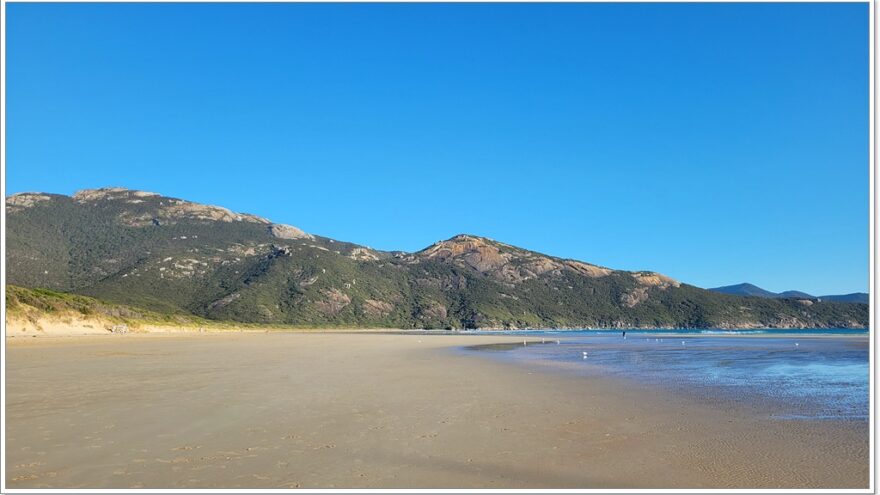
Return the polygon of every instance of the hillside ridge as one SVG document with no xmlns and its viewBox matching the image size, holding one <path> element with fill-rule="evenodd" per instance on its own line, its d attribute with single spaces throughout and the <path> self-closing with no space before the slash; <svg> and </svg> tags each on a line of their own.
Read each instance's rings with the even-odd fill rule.
<svg viewBox="0 0 880 495">
<path fill-rule="evenodd" d="M 831 301 L 868 304 L 869 294 L 865 293 L 852 293 L 848 294 L 816 296 L 797 290 L 789 290 L 777 293 L 766 290 L 750 283 L 745 282 L 738 284 L 707 289 L 715 292 L 733 295 L 770 298 L 783 298 L 806 299 L 820 301 Z"/>
<path fill-rule="evenodd" d="M 414 252 L 376 250 L 365 246 L 315 235 L 259 216 L 142 191 L 116 187 L 81 190 L 71 196 L 42 193 L 21 193 L 7 197 L 7 281 L 19 286 L 70 292 L 160 312 L 191 314 L 205 319 L 254 323 L 399 328 L 500 328 L 749 327 L 867 327 L 867 305 L 732 296 L 701 289 L 653 271 L 625 271 L 539 253 L 473 234 L 459 234 Z"/>
</svg>

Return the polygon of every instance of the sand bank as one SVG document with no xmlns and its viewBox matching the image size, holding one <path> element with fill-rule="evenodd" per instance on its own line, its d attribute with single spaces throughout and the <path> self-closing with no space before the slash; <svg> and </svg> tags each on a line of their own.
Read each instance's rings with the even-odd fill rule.
<svg viewBox="0 0 880 495">
<path fill-rule="evenodd" d="M 459 350 L 461 346 L 512 341 L 510 336 L 236 333 L 183 335 L 117 335 L 79 338 L 7 339 L 7 488 L 410 488 L 455 487 L 469 488 L 770 487 L 865 488 L 868 484 L 868 424 L 771 420 L 737 411 L 714 409 L 608 379 L 578 377 L 499 362 Z"/>
</svg>

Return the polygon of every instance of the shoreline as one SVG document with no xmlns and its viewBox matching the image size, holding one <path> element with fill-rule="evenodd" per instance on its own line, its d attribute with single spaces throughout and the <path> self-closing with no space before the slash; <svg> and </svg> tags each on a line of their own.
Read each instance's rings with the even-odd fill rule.
<svg viewBox="0 0 880 495">
<path fill-rule="evenodd" d="M 448 335 L 513 335 L 517 336 L 552 332 L 560 335 L 579 332 L 594 332 L 598 335 L 612 335 L 626 331 L 635 336 L 647 333 L 660 336 L 765 336 L 774 334 L 819 336 L 870 335 L 870 328 L 802 328 L 798 327 L 784 328 L 760 328 L 752 326 L 737 328 L 673 328 L 667 327 L 601 328 L 491 329 L 404 329 L 398 328 L 308 327 L 206 320 L 205 322 L 180 324 L 172 322 L 145 320 L 120 320 L 97 316 L 85 316 L 81 314 L 64 313 L 51 315 L 44 313 L 37 316 L 13 315 L 7 314 L 4 321 L 5 336 L 7 340 L 14 337 L 84 336 L 117 335 L 117 329 L 122 330 L 121 334 L 214 334 L 247 333 L 340 333 L 362 334 L 366 333 Z M 840 330 L 865 333 L 821 333 L 822 330 Z"/>
<path fill-rule="evenodd" d="M 553 338 L 575 338 L 605 337 L 616 335 L 620 331 L 592 334 L 574 334 L 577 330 L 515 331 L 519 333 L 508 331 L 459 331 L 408 329 L 338 329 L 334 328 L 320 329 L 249 328 L 233 329 L 181 329 L 177 327 L 150 326 L 147 330 L 130 331 L 124 334 L 113 333 L 109 331 L 81 332 L 77 331 L 59 332 L 9 332 L 7 327 L 5 342 L 13 345 L 34 340 L 107 338 L 170 337 L 183 337 L 190 336 L 205 337 L 214 336 L 268 334 L 274 335 L 321 334 L 365 335 L 397 335 L 478 337 L 541 338 L 540 332 L 552 332 Z M 863 333 L 808 333 L 785 330 L 771 329 L 769 333 L 737 333 L 733 332 L 715 333 L 677 333 L 673 331 L 659 331 L 642 330 L 632 334 L 633 338 L 647 334 L 659 337 L 694 338 L 759 338 L 844 339 L 870 339 L 870 329 Z M 587 330 L 593 332 L 605 332 L 600 330 Z M 565 334 L 572 331 L 571 335 Z"/>
<path fill-rule="evenodd" d="M 734 394 L 707 386 L 705 382 L 699 385 L 692 382 L 667 383 L 654 381 L 647 374 L 621 374 L 619 370 L 605 364 L 597 364 L 586 361 L 561 360 L 548 357 L 514 355 L 524 348 L 522 341 L 482 344 L 463 346 L 461 350 L 487 359 L 491 359 L 513 366 L 524 367 L 550 374 L 557 374 L 590 380 L 596 379 L 614 384 L 615 388 L 634 393 L 660 393 L 670 400 L 685 402 L 698 407 L 734 411 L 739 415 L 765 418 L 771 421 L 789 421 L 833 424 L 843 427 L 865 428 L 870 420 L 869 414 L 829 416 L 791 413 L 784 410 L 791 407 L 786 401 L 770 396 Z M 867 336 L 830 336 L 796 338 L 802 342 L 829 340 L 867 342 Z M 528 342 L 529 347 L 555 346 L 555 340 Z M 563 344 L 582 343 L 586 344 L 592 336 L 582 336 L 575 342 L 562 340 Z M 766 336 L 744 336 L 750 338 L 761 338 Z M 729 337 L 735 338 L 739 336 L 724 336 L 724 341 Z M 643 373 L 650 373 L 646 368 Z M 581 351 L 571 351 L 577 354 Z"/>
<path fill-rule="evenodd" d="M 7 346 L 7 487 L 12 488 L 217 488 L 866 488 L 868 484 L 868 427 L 805 421 L 771 421 L 735 410 L 706 406 L 655 390 L 626 386 L 615 380 L 552 373 L 461 352 L 466 345 L 510 343 L 510 336 L 292 332 L 263 334 L 234 332 L 225 334 L 136 334 L 56 339 L 20 339 L 32 344 Z"/>
</svg>

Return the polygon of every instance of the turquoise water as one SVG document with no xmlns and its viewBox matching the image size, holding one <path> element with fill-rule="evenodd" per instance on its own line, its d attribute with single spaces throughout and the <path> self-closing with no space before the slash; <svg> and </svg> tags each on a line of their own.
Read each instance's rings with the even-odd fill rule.
<svg viewBox="0 0 880 495">
<path fill-rule="evenodd" d="M 738 337 L 717 334 L 707 330 L 673 331 L 628 330 L 625 340 L 619 331 L 564 331 L 500 332 L 510 335 L 523 336 L 530 344 L 517 343 L 509 346 L 479 346 L 471 349 L 503 351 L 491 353 L 494 357 L 536 364 L 557 362 L 574 364 L 577 373 L 607 375 L 664 389 L 716 404 L 734 403 L 756 407 L 777 419 L 867 420 L 869 415 L 869 354 L 867 330 L 830 330 L 788 331 L 770 330 L 748 331 L 747 335 L 762 334 L 760 338 Z M 816 334 L 837 335 L 841 337 L 814 338 Z"/>
</svg>

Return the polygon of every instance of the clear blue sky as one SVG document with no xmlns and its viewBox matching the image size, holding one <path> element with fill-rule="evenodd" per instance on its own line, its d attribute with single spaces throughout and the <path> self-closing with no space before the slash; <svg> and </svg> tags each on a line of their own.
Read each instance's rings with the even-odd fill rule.
<svg viewBox="0 0 880 495">
<path fill-rule="evenodd" d="M 416 250 L 461 232 L 479 234 L 531 249 L 621 269 L 652 269 L 704 288 L 748 281 L 772 290 L 798 289 L 818 294 L 867 291 L 869 243 L 868 4 L 468 4 L 376 5 L 314 4 L 12 4 L 7 4 L 7 194 L 30 190 L 69 194 L 78 189 L 114 185 L 143 189 L 262 215 L 318 234 L 384 249 Z"/>
</svg>

